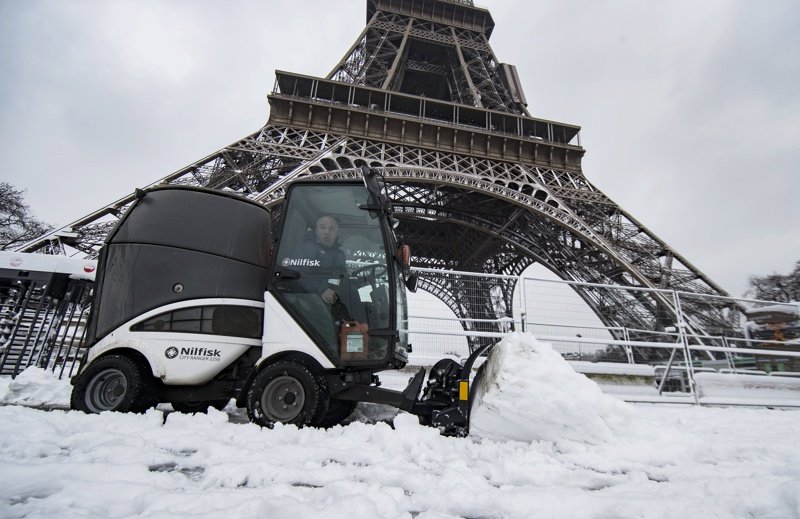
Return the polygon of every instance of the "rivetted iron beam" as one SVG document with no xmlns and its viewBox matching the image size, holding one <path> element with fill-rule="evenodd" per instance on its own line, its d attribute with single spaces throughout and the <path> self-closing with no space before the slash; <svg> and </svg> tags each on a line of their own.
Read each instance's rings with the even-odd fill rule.
<svg viewBox="0 0 800 519">
<path fill-rule="evenodd" d="M 389 89 L 397 74 L 397 71 L 399 67 L 406 49 L 410 33 L 415 19 L 410 18 L 405 31 L 403 34 L 403 38 L 395 58 L 387 74 L 387 76 L 381 88 L 385 90 Z"/>
<path fill-rule="evenodd" d="M 374 24 L 378 16 L 378 12 L 375 12 L 367 22 L 367 24 L 353 44 L 343 57 L 326 77 L 331 80 L 335 74 L 344 66 L 355 51 L 355 50 L 359 48 L 367 34 Z"/>
<path fill-rule="evenodd" d="M 467 66 L 454 28 L 451 28 L 451 30 L 455 44 L 455 50 L 459 60 L 461 70 L 467 82 L 469 91 L 474 105 L 480 108 L 483 108 L 480 97 L 474 84 Z"/>
</svg>

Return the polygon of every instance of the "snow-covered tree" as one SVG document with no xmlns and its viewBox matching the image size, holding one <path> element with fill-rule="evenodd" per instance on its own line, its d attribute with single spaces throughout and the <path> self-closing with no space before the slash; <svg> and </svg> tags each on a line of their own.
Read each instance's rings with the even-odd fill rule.
<svg viewBox="0 0 800 519">
<path fill-rule="evenodd" d="M 39 236 L 52 229 L 52 227 L 33 216 L 24 198 L 25 191 L 18 189 L 6 182 L 0 182 L 0 250 L 12 250 L 26 242 Z"/>
</svg>

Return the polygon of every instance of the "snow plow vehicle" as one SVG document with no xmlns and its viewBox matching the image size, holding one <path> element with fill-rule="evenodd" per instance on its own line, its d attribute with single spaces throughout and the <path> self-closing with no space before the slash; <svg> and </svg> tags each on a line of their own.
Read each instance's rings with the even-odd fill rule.
<svg viewBox="0 0 800 519">
<path fill-rule="evenodd" d="M 246 407 L 250 421 L 268 427 L 278 422 L 303 426 L 328 427 L 344 421 L 360 402 L 386 404 L 417 415 L 423 424 L 434 426 L 448 436 L 468 433 L 470 402 L 469 380 L 473 362 L 485 349 L 474 352 L 463 365 L 446 358 L 432 366 L 424 390 L 425 368 L 420 369 L 402 392 L 380 387 L 379 372 L 405 367 L 409 350 L 406 288 L 414 291 L 416 280 L 409 267 L 410 249 L 398 241 L 385 185 L 376 171 L 362 167 L 363 180 L 325 181 L 296 181 L 288 186 L 281 210 L 280 233 L 272 233 L 272 214 L 266 207 L 237 195 L 198 188 L 167 186 L 137 191 L 136 200 L 109 234 L 98 258 L 98 273 L 87 333 L 87 351 L 78 374 L 72 380 L 71 408 L 88 412 L 141 412 L 159 403 L 171 403 L 176 411 L 191 412 L 224 407 L 234 398 L 238 407 Z"/>
</svg>

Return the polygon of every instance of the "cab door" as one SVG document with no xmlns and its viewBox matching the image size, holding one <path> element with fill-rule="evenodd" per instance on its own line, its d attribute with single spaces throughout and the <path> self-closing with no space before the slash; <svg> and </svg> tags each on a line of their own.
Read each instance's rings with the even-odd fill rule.
<svg viewBox="0 0 800 519">
<path fill-rule="evenodd" d="M 396 334 L 396 274 L 393 257 L 386 252 L 391 249 L 386 221 L 370 206 L 368 191 L 362 183 L 344 183 L 307 184 L 297 183 L 290 188 L 284 205 L 283 222 L 270 291 L 334 365 L 382 365 L 386 363 Z"/>
</svg>

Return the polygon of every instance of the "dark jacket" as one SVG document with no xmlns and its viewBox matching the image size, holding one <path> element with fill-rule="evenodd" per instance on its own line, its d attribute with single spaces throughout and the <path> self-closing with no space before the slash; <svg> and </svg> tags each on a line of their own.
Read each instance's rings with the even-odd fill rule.
<svg viewBox="0 0 800 519">
<path fill-rule="evenodd" d="M 328 288 L 338 291 L 342 286 L 347 273 L 345 255 L 338 240 L 329 248 L 318 242 L 314 234 L 310 233 L 304 239 L 299 248 L 297 256 L 301 258 L 310 260 L 307 265 L 296 269 L 301 272 L 301 284 L 309 291 L 321 294 Z"/>
</svg>

